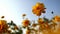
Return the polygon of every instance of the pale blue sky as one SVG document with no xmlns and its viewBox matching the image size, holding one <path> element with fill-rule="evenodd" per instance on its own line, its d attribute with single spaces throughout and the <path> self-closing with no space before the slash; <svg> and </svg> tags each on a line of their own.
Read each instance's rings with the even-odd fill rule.
<svg viewBox="0 0 60 34">
<path fill-rule="evenodd" d="M 28 15 L 26 17 L 30 19 L 31 20 L 36 20 L 37 19 L 37 15 L 36 17 L 32 12 L 32 6 L 36 4 L 37 2 L 41 2 L 45 4 L 45 6 L 47 9 L 46 8 L 46 13 L 44 15 L 43 13 L 41 17 L 44 17 L 45 16 L 50 19 L 50 18 L 54 16 L 50 13 L 53 11 L 54 11 L 54 15 L 60 15 L 60 0 L 0 0 L 0 16 L 4 15 L 6 20 L 8 21 L 13 20 L 16 24 L 20 25 L 18 24 L 21 24 L 22 18 L 22 14 L 24 14 L 24 13 Z"/>
</svg>

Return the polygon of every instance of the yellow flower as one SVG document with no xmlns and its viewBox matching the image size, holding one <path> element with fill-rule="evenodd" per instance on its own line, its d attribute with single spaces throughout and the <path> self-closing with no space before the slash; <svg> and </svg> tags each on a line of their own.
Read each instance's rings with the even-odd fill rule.
<svg viewBox="0 0 60 34">
<path fill-rule="evenodd" d="M 55 21 L 60 22 L 60 16 L 55 16 L 54 19 Z"/>
<path fill-rule="evenodd" d="M 41 15 L 41 12 L 37 12 L 40 10 L 37 10 L 36 15 L 39 16 Z"/>
<path fill-rule="evenodd" d="M 42 15 L 41 14 L 41 13 L 45 13 L 45 7 L 43 3 L 36 3 L 36 5 L 32 7 L 32 11 L 34 15 L 35 14 L 38 16 Z"/>
<path fill-rule="evenodd" d="M 4 20 L 0 20 L 0 32 L 6 32 L 8 28 L 7 22 Z"/>
<path fill-rule="evenodd" d="M 26 27 L 29 25 L 30 21 L 26 19 L 27 20 L 23 20 L 22 24 L 25 28 Z"/>
<path fill-rule="evenodd" d="M 36 24 L 32 24 L 33 27 L 36 27 L 38 25 Z"/>
<path fill-rule="evenodd" d="M 44 22 L 42 18 L 39 18 L 38 21 L 39 24 L 43 24 Z"/>
<path fill-rule="evenodd" d="M 49 28 L 49 26 L 48 22 L 44 22 L 46 23 L 44 24 L 46 28 Z"/>
</svg>

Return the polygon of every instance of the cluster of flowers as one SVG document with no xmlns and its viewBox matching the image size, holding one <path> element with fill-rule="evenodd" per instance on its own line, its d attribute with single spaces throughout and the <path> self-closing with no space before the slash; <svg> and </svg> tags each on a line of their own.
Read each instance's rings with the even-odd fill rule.
<svg viewBox="0 0 60 34">
<path fill-rule="evenodd" d="M 0 23 L 0 34 L 22 34 L 22 29 L 15 24 L 12 20 L 11 20 L 10 24 L 9 22 L 8 24 L 6 20 L 2 20 L 1 18 Z M 4 16 L 0 17 L 3 18 L 4 18 Z"/>
<path fill-rule="evenodd" d="M 4 33 L 9 34 L 23 34 L 23 32 L 22 28 L 28 29 L 26 30 L 26 34 L 40 34 L 41 31 L 47 31 L 52 32 L 56 29 L 57 23 L 57 22 L 60 23 L 60 16 L 55 16 L 50 20 L 44 17 L 45 18 L 41 18 L 39 17 L 38 20 L 35 21 L 34 19 L 32 22 L 28 19 L 24 19 L 24 17 L 27 15 L 25 14 L 22 15 L 23 17 L 22 25 L 21 26 L 23 27 L 19 27 L 12 21 L 9 23 L 8 24 L 6 20 L 0 20 L 0 34 L 6 34 Z M 43 3 L 36 3 L 36 5 L 32 7 L 32 13 L 36 15 L 36 16 L 41 16 L 42 13 L 45 13 L 45 9 L 46 9 Z M 4 16 L 0 17 L 3 18 L 4 18 Z M 37 22 L 36 23 L 36 21 L 37 21 Z"/>
<path fill-rule="evenodd" d="M 52 32 L 55 30 L 57 25 L 57 22 L 60 23 L 60 16 L 55 16 L 50 20 L 48 19 L 44 17 L 45 18 L 41 18 L 39 17 L 36 24 L 36 21 L 34 19 L 33 23 L 29 20 L 28 19 L 24 19 L 22 22 L 23 28 L 24 26 L 27 30 L 26 29 L 26 34 L 36 34 L 40 34 L 41 31 L 43 31 L 47 32 L 45 31 Z M 45 13 L 45 9 L 46 9 L 43 3 L 38 3 L 40 2 L 36 3 L 36 5 L 32 7 L 32 13 L 36 15 L 37 16 L 41 16 L 42 13 Z M 27 16 L 25 15 L 27 14 L 23 14 L 23 17 Z M 52 13 L 53 13 L 53 12 L 52 11 Z M 35 32 L 36 33 L 34 33 L 34 32 Z M 52 30 L 53 30 L 53 31 L 52 31 Z"/>
<path fill-rule="evenodd" d="M 23 28 L 24 26 L 27 30 L 26 29 L 26 34 L 34 34 L 35 31 L 35 34 L 40 34 L 38 32 L 44 31 L 47 32 L 45 31 L 52 32 L 56 29 L 57 24 L 58 26 L 57 22 L 60 23 L 60 16 L 55 16 L 54 18 L 50 20 L 44 17 L 45 18 L 38 18 L 37 23 L 34 21 L 32 21 L 33 23 L 30 22 L 30 20 L 26 19 L 22 21 Z M 33 33 L 33 31 L 34 31 L 34 32 Z"/>
</svg>

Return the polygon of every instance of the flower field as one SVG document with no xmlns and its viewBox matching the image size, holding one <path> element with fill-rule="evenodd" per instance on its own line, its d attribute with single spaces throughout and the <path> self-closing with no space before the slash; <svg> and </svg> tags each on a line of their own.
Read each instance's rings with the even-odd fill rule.
<svg viewBox="0 0 60 34">
<path fill-rule="evenodd" d="M 26 14 L 22 14 L 22 19 L 23 19 L 21 23 L 23 24 L 19 26 L 21 27 L 18 27 L 13 21 L 12 19 L 11 22 L 7 23 L 6 19 L 5 21 L 4 18 L 6 16 L 1 16 L 0 23 L 0 34 L 23 34 L 24 32 L 23 33 L 24 30 L 22 29 L 26 29 L 25 34 L 60 34 L 60 16 L 57 15 L 55 16 L 50 20 L 49 19 L 45 17 L 41 18 L 40 17 L 42 14 L 43 12 L 43 14 L 46 13 L 46 8 L 44 4 L 44 3 L 37 2 L 33 7 L 32 5 L 32 13 L 37 16 L 38 16 L 38 19 L 36 20 L 32 20 L 32 21 L 28 19 L 30 18 L 26 18 L 24 17 L 28 15 Z M 50 13 L 53 15 L 54 13 L 55 12 Z M 2 21 L 2 19 L 3 19 L 3 20 Z M 37 22 L 36 23 L 36 21 L 37 21 Z"/>
</svg>

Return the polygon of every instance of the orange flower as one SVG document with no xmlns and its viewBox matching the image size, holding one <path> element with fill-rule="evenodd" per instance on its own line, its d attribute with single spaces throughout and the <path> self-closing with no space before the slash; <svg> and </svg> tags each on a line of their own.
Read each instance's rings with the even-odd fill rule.
<svg viewBox="0 0 60 34">
<path fill-rule="evenodd" d="M 42 18 L 39 18 L 38 21 L 39 24 L 43 24 L 44 22 Z"/>
<path fill-rule="evenodd" d="M 44 24 L 46 28 L 49 28 L 49 26 L 48 22 L 44 22 L 46 23 Z"/>
<path fill-rule="evenodd" d="M 54 19 L 56 22 L 60 22 L 60 16 L 55 16 Z"/>
<path fill-rule="evenodd" d="M 38 16 L 42 15 L 41 14 L 41 13 L 45 13 L 45 7 L 43 3 L 36 3 L 36 5 L 32 7 L 32 11 L 34 15 L 35 14 Z"/>
<path fill-rule="evenodd" d="M 36 24 L 32 24 L 33 27 L 36 27 L 38 25 Z"/>
<path fill-rule="evenodd" d="M 0 32 L 6 32 L 8 28 L 8 26 L 5 20 L 0 20 Z"/>
<path fill-rule="evenodd" d="M 0 31 L 2 29 L 2 25 L 0 25 Z"/>
<path fill-rule="evenodd" d="M 26 19 L 27 20 L 23 20 L 22 24 L 25 28 L 26 27 L 29 25 L 30 21 Z"/>
</svg>

